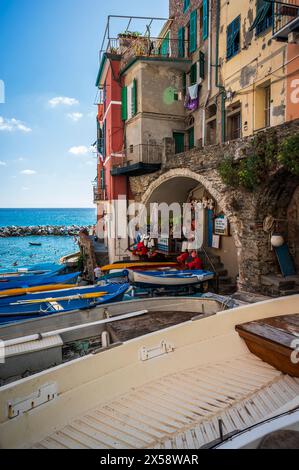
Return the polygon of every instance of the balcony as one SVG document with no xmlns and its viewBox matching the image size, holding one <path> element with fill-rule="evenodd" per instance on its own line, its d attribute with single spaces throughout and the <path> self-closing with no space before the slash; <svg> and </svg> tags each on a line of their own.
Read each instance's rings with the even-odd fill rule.
<svg viewBox="0 0 299 470">
<path fill-rule="evenodd" d="M 183 71 L 187 71 L 190 67 L 191 61 L 186 55 L 189 45 L 189 41 L 183 41 L 176 39 L 171 39 L 167 37 L 155 37 L 137 36 L 119 35 L 119 37 L 114 39 L 110 39 L 108 44 L 107 53 L 109 54 L 121 56 L 121 69 L 123 70 L 136 60 L 143 60 L 142 59 L 155 61 L 159 61 L 161 65 L 170 63 L 176 68 L 178 68 Z"/>
<path fill-rule="evenodd" d="M 100 202 L 108 200 L 107 199 L 106 190 L 102 189 L 100 189 L 96 186 L 94 186 L 93 191 L 94 196 L 93 199 L 95 204 Z"/>
<path fill-rule="evenodd" d="M 140 145 L 131 146 L 124 152 L 124 156 L 119 163 L 115 165 L 111 171 L 111 176 L 138 176 L 155 172 L 161 169 L 163 154 L 163 144 L 138 144 Z"/>
<path fill-rule="evenodd" d="M 299 0 L 285 0 L 281 1 L 273 0 L 274 14 L 273 37 L 274 38 L 279 41 L 287 42 L 289 34 L 294 32 L 299 34 Z"/>
</svg>

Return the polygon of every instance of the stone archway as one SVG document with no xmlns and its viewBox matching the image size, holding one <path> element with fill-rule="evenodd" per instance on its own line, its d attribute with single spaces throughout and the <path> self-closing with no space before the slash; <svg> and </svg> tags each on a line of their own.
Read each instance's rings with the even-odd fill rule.
<svg viewBox="0 0 299 470">
<path fill-rule="evenodd" d="M 233 236 L 235 243 L 237 249 L 241 249 L 242 245 L 239 237 L 240 231 L 240 222 L 228 204 L 227 200 L 223 197 L 223 193 L 218 191 L 213 183 L 202 175 L 203 174 L 196 173 L 188 169 L 173 169 L 164 173 L 154 180 L 148 187 L 141 199 L 141 202 L 146 205 L 154 192 L 155 191 L 164 184 L 174 179 L 189 179 L 199 183 L 207 190 L 217 203 L 219 208 L 228 218 L 234 234 Z"/>
<path fill-rule="evenodd" d="M 226 215 L 230 223 L 232 238 L 222 239 L 223 250 L 219 250 L 217 253 L 211 249 L 211 254 L 217 255 L 221 257 L 221 255 L 227 258 L 228 267 L 228 271 L 235 277 L 240 274 L 239 265 L 242 258 L 242 244 L 240 238 L 240 228 L 241 222 L 232 211 L 227 200 L 214 184 L 201 174 L 192 171 L 188 169 L 172 169 L 162 174 L 151 182 L 144 193 L 141 198 L 141 202 L 146 205 L 150 202 L 165 202 L 168 204 L 175 202 L 183 203 L 187 201 L 187 197 L 192 190 L 200 186 L 212 197 L 217 204 L 218 212 Z M 221 258 L 225 265 L 225 259 Z"/>
</svg>

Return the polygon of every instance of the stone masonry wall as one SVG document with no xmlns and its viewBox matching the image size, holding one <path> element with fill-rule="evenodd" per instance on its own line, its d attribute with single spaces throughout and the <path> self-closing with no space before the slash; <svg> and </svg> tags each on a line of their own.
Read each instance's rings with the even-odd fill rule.
<svg viewBox="0 0 299 470">
<path fill-rule="evenodd" d="M 239 252 L 240 267 L 239 274 L 239 285 L 242 290 L 264 292 L 260 281 L 262 275 L 278 271 L 278 266 L 274 255 L 269 246 L 269 235 L 263 231 L 263 221 L 268 214 L 276 218 L 286 217 L 288 206 L 299 183 L 299 178 L 293 177 L 285 170 L 281 169 L 269 179 L 269 183 L 253 193 L 240 189 L 236 189 L 226 186 L 222 181 L 217 169 L 225 155 L 233 155 L 236 160 L 244 158 L 252 147 L 253 137 L 249 137 L 221 145 L 205 147 L 204 149 L 197 149 L 178 155 L 168 155 L 160 171 L 155 173 L 130 179 L 131 190 L 136 200 L 145 202 L 153 190 L 161 183 L 177 176 L 193 177 L 199 181 L 214 198 L 220 207 L 228 217 L 233 228 L 236 247 Z M 279 141 L 288 136 L 299 132 L 299 120 L 264 131 L 266 133 L 275 132 Z"/>
</svg>

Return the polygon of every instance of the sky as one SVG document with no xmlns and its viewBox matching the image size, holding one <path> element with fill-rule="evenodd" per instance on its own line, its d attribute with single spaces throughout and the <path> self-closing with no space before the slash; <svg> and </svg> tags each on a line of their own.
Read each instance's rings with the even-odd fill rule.
<svg viewBox="0 0 299 470">
<path fill-rule="evenodd" d="M 90 149 L 96 138 L 96 92 L 95 83 L 99 65 L 99 53 L 108 14 L 168 17 L 168 0 L 152 0 L 148 2 L 137 0 L 108 0 L 0 0 L 0 208 L 35 207 L 93 207 L 92 194 L 92 182 L 96 176 L 96 156 Z M 121 33 L 125 28 L 123 23 L 114 25 Z"/>
</svg>

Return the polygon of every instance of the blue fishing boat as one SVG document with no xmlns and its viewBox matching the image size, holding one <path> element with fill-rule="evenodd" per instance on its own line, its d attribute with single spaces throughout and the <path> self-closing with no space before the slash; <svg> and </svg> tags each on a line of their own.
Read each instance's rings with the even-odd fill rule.
<svg viewBox="0 0 299 470">
<path fill-rule="evenodd" d="M 184 271 L 176 270 L 163 270 L 159 271 L 129 271 L 129 280 L 136 286 L 144 288 L 178 288 L 198 285 L 211 280 L 215 279 L 215 273 L 201 270 Z"/>
<path fill-rule="evenodd" d="M 32 265 L 30 266 L 14 267 L 7 269 L 0 269 L 0 276 L 2 277 L 7 275 L 12 276 L 36 274 L 42 274 L 48 272 L 52 272 L 65 269 L 65 265 L 60 265 L 56 263 L 44 263 L 40 264 Z"/>
<path fill-rule="evenodd" d="M 72 289 L 74 293 L 70 295 L 69 290 L 63 291 L 47 292 L 48 296 L 41 298 L 38 294 L 34 294 L 35 299 L 30 295 L 26 296 L 26 299 L 20 299 L 17 297 L 8 304 L 0 306 L 0 324 L 4 324 L 49 316 L 50 315 L 94 308 L 98 306 L 110 303 L 122 301 L 125 293 L 129 287 L 128 283 L 121 285 L 111 285 L 91 287 L 78 292 L 78 289 Z"/>
<path fill-rule="evenodd" d="M 51 273 L 47 275 L 22 276 L 18 278 L 14 279 L 0 279 L 0 291 L 5 290 L 30 287 L 37 286 L 59 284 L 71 284 L 76 282 L 81 272 L 77 272 L 64 275 L 62 274 L 60 275 L 55 273 Z"/>
</svg>

